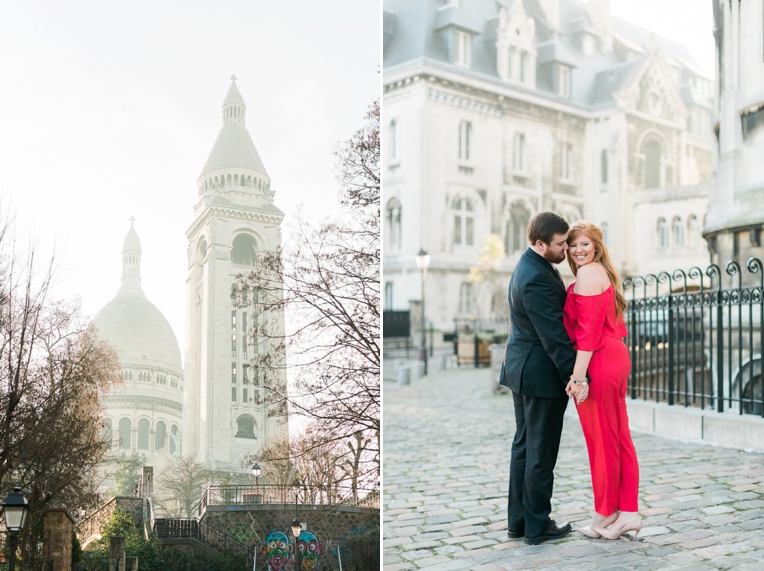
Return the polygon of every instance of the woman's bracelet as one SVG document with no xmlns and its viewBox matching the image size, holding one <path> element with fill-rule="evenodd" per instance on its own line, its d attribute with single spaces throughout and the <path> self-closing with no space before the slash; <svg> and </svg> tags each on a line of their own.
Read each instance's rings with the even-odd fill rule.
<svg viewBox="0 0 764 571">
<path fill-rule="evenodd" d="M 571 375 L 570 380 L 576 385 L 584 385 L 584 386 L 588 385 L 588 380 L 584 379 L 578 379 L 572 376 Z"/>
</svg>

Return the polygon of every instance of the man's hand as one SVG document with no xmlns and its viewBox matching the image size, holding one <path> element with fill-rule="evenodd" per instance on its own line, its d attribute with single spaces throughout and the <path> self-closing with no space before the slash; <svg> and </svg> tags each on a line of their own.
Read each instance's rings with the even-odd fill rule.
<svg viewBox="0 0 764 571">
<path fill-rule="evenodd" d="M 575 384 L 571 378 L 568 383 L 565 390 L 569 398 L 577 397 L 578 389 L 578 385 Z"/>
</svg>

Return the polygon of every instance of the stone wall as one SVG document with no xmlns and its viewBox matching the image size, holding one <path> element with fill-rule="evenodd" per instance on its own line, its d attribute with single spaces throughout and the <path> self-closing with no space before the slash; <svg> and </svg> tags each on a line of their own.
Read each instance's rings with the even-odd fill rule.
<svg viewBox="0 0 764 571">
<path fill-rule="evenodd" d="M 230 535 L 260 551 L 269 533 L 278 530 L 284 532 L 291 539 L 291 523 L 295 516 L 295 506 L 290 504 L 265 505 L 248 506 L 209 506 L 201 521 Z M 355 529 L 372 527 L 380 524 L 380 513 L 378 509 L 341 506 L 317 506 L 299 505 L 297 516 L 300 522 L 306 524 L 306 529 L 315 535 L 323 546 L 323 553 L 319 559 L 319 567 L 320 571 L 339 570 L 337 557 L 331 553 L 329 542 L 337 540 L 338 536 L 349 533 Z"/>
</svg>

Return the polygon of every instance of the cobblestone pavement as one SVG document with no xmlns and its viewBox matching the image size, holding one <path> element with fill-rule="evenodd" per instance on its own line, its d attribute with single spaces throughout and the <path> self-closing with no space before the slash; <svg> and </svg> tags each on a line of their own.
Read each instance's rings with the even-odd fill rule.
<svg viewBox="0 0 764 571">
<path fill-rule="evenodd" d="M 442 372 L 404 386 L 389 381 L 384 383 L 383 538 L 385 571 L 401 571 L 426 568 L 430 571 L 492 571 L 527 569 L 586 571 L 592 570 L 727 569 L 746 571 L 764 570 L 764 455 L 691 443 L 640 433 L 633 434 L 641 468 L 640 509 L 645 525 L 636 541 L 591 539 L 574 532 L 565 539 L 532 547 L 506 537 L 506 502 L 511 442 L 514 430 L 511 395 L 493 395 L 490 388 L 491 371 L 474 369 Z M 579 526 L 588 525 L 594 509 L 585 445 L 576 413 L 568 409 L 555 478 L 552 518 Z"/>
</svg>

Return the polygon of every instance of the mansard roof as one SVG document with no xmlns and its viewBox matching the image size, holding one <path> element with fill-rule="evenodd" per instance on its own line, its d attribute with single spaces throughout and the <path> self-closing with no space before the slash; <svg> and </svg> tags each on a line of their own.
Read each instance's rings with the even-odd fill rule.
<svg viewBox="0 0 764 571">
<path fill-rule="evenodd" d="M 625 88 L 635 67 L 649 60 L 654 49 L 658 49 L 671 65 L 680 69 L 682 85 L 692 76 L 711 81 L 684 46 L 615 17 L 610 17 L 614 48 L 611 53 L 584 54 L 577 36 L 579 31 L 594 32 L 594 27 L 587 13 L 587 5 L 579 0 L 559 0 L 559 27 L 549 21 L 538 0 L 461 0 L 458 7 L 433 0 L 384 0 L 385 30 L 384 66 L 386 70 L 403 69 L 413 65 L 425 65 L 493 83 L 499 82 L 494 27 L 501 8 L 511 13 L 521 4 L 528 16 L 534 19 L 538 53 L 538 65 L 542 65 L 550 50 L 555 60 L 575 68 L 570 103 L 585 108 L 596 108 L 616 104 L 613 93 Z M 472 43 L 471 64 L 469 68 L 450 63 L 447 43 L 444 38 L 441 25 L 444 13 L 456 13 L 456 9 L 469 15 L 481 33 L 476 32 Z M 537 93 L 558 99 L 549 83 L 537 75 Z"/>
</svg>

